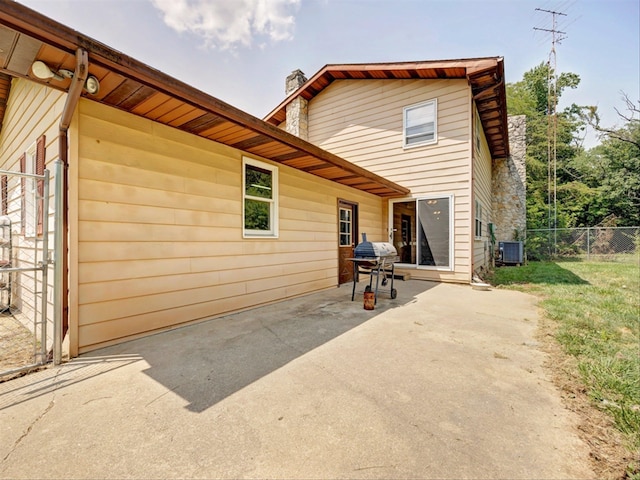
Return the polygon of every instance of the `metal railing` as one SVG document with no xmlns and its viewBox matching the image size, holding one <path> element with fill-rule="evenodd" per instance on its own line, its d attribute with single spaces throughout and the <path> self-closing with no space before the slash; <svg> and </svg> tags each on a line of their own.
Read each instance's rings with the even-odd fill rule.
<svg viewBox="0 0 640 480">
<path fill-rule="evenodd" d="M 589 261 L 631 261 L 639 259 L 640 251 L 640 227 L 585 227 L 581 228 L 533 229 L 527 231 L 525 246 L 526 255 L 528 260 L 542 260 L 556 258 L 574 258 Z"/>
</svg>

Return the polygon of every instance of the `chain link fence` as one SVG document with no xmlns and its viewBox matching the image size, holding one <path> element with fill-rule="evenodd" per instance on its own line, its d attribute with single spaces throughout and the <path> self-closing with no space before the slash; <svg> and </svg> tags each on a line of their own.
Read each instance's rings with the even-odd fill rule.
<svg viewBox="0 0 640 480">
<path fill-rule="evenodd" d="M 568 228 L 527 230 L 525 247 L 528 260 L 543 260 L 555 258 L 574 258 L 589 261 L 640 261 L 640 227 L 589 227 L 587 228 Z"/>
</svg>

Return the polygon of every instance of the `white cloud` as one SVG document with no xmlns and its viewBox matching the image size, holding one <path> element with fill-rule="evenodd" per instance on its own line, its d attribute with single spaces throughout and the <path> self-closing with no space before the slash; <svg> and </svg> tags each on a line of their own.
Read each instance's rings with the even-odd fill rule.
<svg viewBox="0 0 640 480">
<path fill-rule="evenodd" d="M 206 46 L 215 47 L 222 49 L 233 49 L 238 46 L 250 46 L 254 36 L 263 36 L 274 42 L 292 39 L 295 22 L 294 14 L 302 0 L 151 0 L 152 4 L 162 12 L 164 22 L 170 27 L 178 32 L 188 32 L 203 38 Z"/>
</svg>

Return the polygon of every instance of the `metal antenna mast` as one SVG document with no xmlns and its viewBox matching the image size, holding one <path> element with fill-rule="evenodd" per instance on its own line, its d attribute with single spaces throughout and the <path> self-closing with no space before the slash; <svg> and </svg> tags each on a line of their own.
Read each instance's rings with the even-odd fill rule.
<svg viewBox="0 0 640 480">
<path fill-rule="evenodd" d="M 557 242 L 557 128 L 557 78 L 556 74 L 557 68 L 556 49 L 556 45 L 566 38 L 566 32 L 559 31 L 557 28 L 557 16 L 566 16 L 566 13 L 537 8 L 534 10 L 552 14 L 552 29 L 534 27 L 534 30 L 543 31 L 551 33 L 552 39 L 552 45 L 547 64 L 548 68 L 548 110 L 547 112 L 548 124 L 548 223 L 549 229 L 553 228 L 554 234 L 554 254 Z"/>
</svg>

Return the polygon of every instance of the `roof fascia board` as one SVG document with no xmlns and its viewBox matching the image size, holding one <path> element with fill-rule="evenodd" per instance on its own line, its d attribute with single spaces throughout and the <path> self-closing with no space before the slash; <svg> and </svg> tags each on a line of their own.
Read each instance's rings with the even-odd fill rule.
<svg viewBox="0 0 640 480">
<path fill-rule="evenodd" d="M 117 51 L 78 32 L 13 1 L 0 3 L 0 22 L 8 27 L 69 53 L 75 52 L 77 48 L 84 48 L 89 52 L 90 63 L 98 64 L 145 85 L 223 118 L 233 123 L 237 123 L 258 133 L 353 173 L 379 183 L 400 194 L 407 195 L 410 190 L 349 162 L 266 122 L 224 102 L 143 63 Z"/>
<path fill-rule="evenodd" d="M 292 92 L 277 106 L 264 117 L 265 121 L 269 122 L 271 118 L 284 108 L 294 99 L 310 85 L 328 73 L 343 71 L 347 72 L 379 70 L 381 68 L 385 70 L 419 69 L 437 69 L 457 67 L 461 68 L 465 68 L 467 79 L 470 74 L 485 70 L 489 70 L 496 67 L 503 57 L 481 57 L 479 58 L 429 61 L 382 63 L 336 64 L 327 64 L 297 89 Z"/>
</svg>

